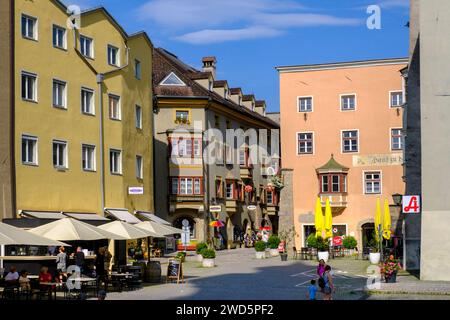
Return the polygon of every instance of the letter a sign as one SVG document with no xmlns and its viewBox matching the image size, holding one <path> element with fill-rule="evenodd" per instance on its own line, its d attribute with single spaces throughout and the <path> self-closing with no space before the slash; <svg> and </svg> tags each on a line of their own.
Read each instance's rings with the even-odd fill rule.
<svg viewBox="0 0 450 320">
<path fill-rule="evenodd" d="M 411 195 L 413 196 L 403 196 L 402 201 L 403 213 L 420 213 L 421 210 L 420 205 L 420 196 L 416 195 Z"/>
</svg>

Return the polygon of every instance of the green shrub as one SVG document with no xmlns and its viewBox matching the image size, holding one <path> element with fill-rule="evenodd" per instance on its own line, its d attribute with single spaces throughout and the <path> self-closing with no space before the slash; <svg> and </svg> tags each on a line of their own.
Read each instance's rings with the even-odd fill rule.
<svg viewBox="0 0 450 320">
<path fill-rule="evenodd" d="M 269 237 L 268 241 L 268 245 L 270 249 L 277 249 L 281 241 L 279 237 L 275 235 L 273 235 Z"/>
<path fill-rule="evenodd" d="M 346 236 L 343 240 L 343 247 L 347 249 L 353 249 L 357 247 L 357 240 L 352 236 Z"/>
<path fill-rule="evenodd" d="M 317 248 L 317 239 L 314 233 L 313 233 L 309 235 L 306 241 L 307 242 L 307 246 L 313 248 Z"/>
<path fill-rule="evenodd" d="M 320 251 L 328 251 L 329 249 L 329 245 L 328 240 L 323 238 L 319 236 L 318 238 L 317 236 L 317 250 Z"/>
<path fill-rule="evenodd" d="M 214 259 L 216 256 L 216 254 L 214 250 L 213 249 L 203 248 L 205 249 L 201 250 L 201 254 L 204 259 Z"/>
<path fill-rule="evenodd" d="M 179 252 L 178 252 L 175 258 L 181 260 L 183 262 L 185 261 L 186 253 L 187 252 L 181 251 Z"/>
<path fill-rule="evenodd" d="M 199 242 L 201 243 L 197 243 L 196 246 L 196 252 L 197 254 L 201 254 L 201 252 L 203 249 L 207 249 L 208 247 L 208 245 L 204 242 Z"/>
<path fill-rule="evenodd" d="M 257 252 L 261 252 L 265 251 L 266 247 L 266 243 L 262 241 L 257 241 L 255 244 L 255 249 Z"/>
</svg>

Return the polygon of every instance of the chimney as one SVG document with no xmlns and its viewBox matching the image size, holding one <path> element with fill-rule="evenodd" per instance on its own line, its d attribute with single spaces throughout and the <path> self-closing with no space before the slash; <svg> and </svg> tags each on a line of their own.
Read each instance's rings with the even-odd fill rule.
<svg viewBox="0 0 450 320">
<path fill-rule="evenodd" d="M 203 67 L 203 71 L 206 72 L 211 72 L 214 80 L 216 77 L 216 63 L 217 61 L 215 57 L 213 56 L 209 56 L 211 57 L 205 57 L 202 59 Z"/>
</svg>

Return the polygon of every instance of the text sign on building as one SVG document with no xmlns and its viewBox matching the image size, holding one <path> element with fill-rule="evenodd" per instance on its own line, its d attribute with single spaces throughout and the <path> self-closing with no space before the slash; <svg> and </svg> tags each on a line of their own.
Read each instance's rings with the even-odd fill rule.
<svg viewBox="0 0 450 320">
<path fill-rule="evenodd" d="M 217 206 L 210 206 L 210 212 L 220 212 L 222 211 L 222 207 L 219 205 L 220 206 L 215 205 Z"/>
<path fill-rule="evenodd" d="M 144 193 L 144 188 L 142 187 L 129 187 L 128 190 L 128 194 L 131 195 L 143 195 Z"/>
<path fill-rule="evenodd" d="M 408 196 L 404 195 L 402 199 L 402 209 L 403 213 L 420 213 L 421 210 L 420 205 L 420 196 L 418 195 L 414 195 Z"/>
<path fill-rule="evenodd" d="M 379 166 L 384 166 L 403 165 L 403 153 L 394 153 L 392 154 L 385 154 L 363 155 L 357 155 L 353 156 L 353 166 L 356 167 Z"/>
</svg>

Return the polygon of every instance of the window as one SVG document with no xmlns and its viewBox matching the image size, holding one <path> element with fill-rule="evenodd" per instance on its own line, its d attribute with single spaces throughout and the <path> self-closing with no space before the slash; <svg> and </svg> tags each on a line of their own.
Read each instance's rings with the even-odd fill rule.
<svg viewBox="0 0 450 320">
<path fill-rule="evenodd" d="M 85 56 L 85 57 L 92 58 L 94 57 L 93 42 L 94 41 L 90 38 L 84 36 L 80 36 L 80 48 L 81 54 Z"/>
<path fill-rule="evenodd" d="M 358 132 L 357 130 L 354 130 L 350 131 L 342 131 L 342 152 L 346 153 L 351 152 L 358 152 Z"/>
<path fill-rule="evenodd" d="M 38 138 L 33 136 L 23 135 L 22 138 L 22 163 L 24 164 L 33 165 L 37 165 L 38 163 L 38 151 L 37 146 L 38 142 Z"/>
<path fill-rule="evenodd" d="M 201 142 L 203 141 L 200 139 L 194 139 L 194 156 L 197 157 L 201 157 L 202 147 Z"/>
<path fill-rule="evenodd" d="M 119 50 L 118 48 L 111 45 L 108 45 L 107 49 L 108 59 L 108 64 L 114 66 L 119 66 Z"/>
<path fill-rule="evenodd" d="M 181 178 L 180 181 L 180 194 L 183 195 L 192 195 L 193 193 L 193 179 L 191 178 Z"/>
<path fill-rule="evenodd" d="M 313 133 L 298 133 L 298 154 L 312 154 L 313 152 Z"/>
<path fill-rule="evenodd" d="M 109 95 L 109 105 L 110 115 L 110 119 L 117 120 L 121 120 L 121 114 L 120 97 L 118 96 L 113 95 Z"/>
<path fill-rule="evenodd" d="M 95 171 L 96 169 L 95 156 L 95 146 L 91 145 L 87 145 L 83 144 L 82 147 L 82 164 L 83 170 L 88 171 Z"/>
<path fill-rule="evenodd" d="M 139 80 L 141 79 L 141 62 L 139 60 L 135 60 L 135 78 Z"/>
<path fill-rule="evenodd" d="M 222 142 L 216 139 L 213 140 L 214 145 L 214 149 L 216 161 L 216 164 L 224 164 L 224 146 Z"/>
<path fill-rule="evenodd" d="M 176 110 L 175 117 L 175 122 L 178 123 L 189 123 L 189 111 L 183 110 Z"/>
<path fill-rule="evenodd" d="M 61 81 L 57 80 L 53 80 L 53 106 L 59 108 L 66 108 L 66 82 Z"/>
<path fill-rule="evenodd" d="M 356 106 L 356 96 L 354 95 L 342 95 L 341 98 L 341 109 L 342 111 L 355 110 Z"/>
<path fill-rule="evenodd" d="M 340 191 L 340 176 L 338 175 L 333 175 L 332 178 L 332 192 L 336 192 L 339 193 Z"/>
<path fill-rule="evenodd" d="M 328 174 L 321 174 L 319 175 L 321 186 L 320 193 L 346 193 L 347 191 L 346 181 L 347 177 L 346 174 L 335 174 L 330 173 Z"/>
<path fill-rule="evenodd" d="M 66 168 L 68 167 L 67 162 L 67 142 L 63 141 L 54 140 L 53 143 L 53 163 L 54 167 L 59 168 Z"/>
<path fill-rule="evenodd" d="M 365 185 L 365 193 L 368 194 L 380 194 L 381 192 L 381 172 L 377 171 L 379 172 L 368 172 L 364 173 Z"/>
<path fill-rule="evenodd" d="M 23 14 L 21 20 L 22 37 L 29 39 L 36 40 L 38 39 L 37 26 L 37 19 Z"/>
<path fill-rule="evenodd" d="M 233 199 L 235 198 L 234 193 L 234 182 L 227 182 L 226 185 L 226 199 Z"/>
<path fill-rule="evenodd" d="M 171 141 L 171 156 L 190 157 L 200 157 L 201 155 L 201 139 L 183 138 L 172 138 Z"/>
<path fill-rule="evenodd" d="M 274 204 L 274 191 L 267 191 L 266 194 L 266 200 L 267 204 Z"/>
<path fill-rule="evenodd" d="M 201 194 L 201 180 L 199 178 L 195 178 L 197 179 L 194 179 L 194 194 Z"/>
<path fill-rule="evenodd" d="M 136 123 L 135 124 L 137 129 L 142 129 L 142 108 L 140 106 L 136 105 L 135 110 L 135 119 Z"/>
<path fill-rule="evenodd" d="M 390 107 L 401 107 L 403 103 L 403 92 L 399 91 L 400 92 L 391 92 L 390 95 Z"/>
<path fill-rule="evenodd" d="M 203 179 L 199 178 L 172 177 L 171 180 L 171 194 L 176 195 L 198 195 L 202 194 L 202 180 Z"/>
<path fill-rule="evenodd" d="M 226 144 L 225 145 L 225 160 L 227 165 L 233 165 L 234 161 L 233 156 L 233 149 L 230 145 Z"/>
<path fill-rule="evenodd" d="M 22 71 L 21 78 L 21 83 L 22 87 L 21 89 L 22 95 L 22 99 L 30 101 L 34 101 L 37 102 L 37 75 L 31 73 L 23 72 Z"/>
<path fill-rule="evenodd" d="M 81 88 L 81 109 L 82 113 L 87 114 L 91 114 L 91 115 L 95 114 L 94 101 L 94 91 L 90 89 L 85 88 Z"/>
<path fill-rule="evenodd" d="M 64 49 L 66 49 L 66 29 L 63 28 L 55 25 L 53 27 L 53 46 L 57 48 Z"/>
<path fill-rule="evenodd" d="M 329 192 L 329 176 L 327 175 L 325 175 L 321 177 L 322 185 L 322 193 L 326 193 Z"/>
<path fill-rule="evenodd" d="M 241 167 L 249 167 L 249 151 L 248 147 L 241 147 L 239 151 L 239 163 Z"/>
<path fill-rule="evenodd" d="M 299 97 L 298 104 L 298 111 L 301 112 L 312 112 L 312 97 Z"/>
<path fill-rule="evenodd" d="M 177 178 L 172 178 L 171 181 L 172 179 L 171 188 L 171 194 L 176 195 L 179 193 L 179 179 Z"/>
<path fill-rule="evenodd" d="M 222 198 L 224 197 L 223 188 L 223 183 L 221 178 L 216 178 L 215 184 L 216 194 L 216 198 Z"/>
<path fill-rule="evenodd" d="M 121 151 L 119 150 L 110 149 L 110 172 L 113 174 L 121 174 L 122 172 L 121 155 Z"/>
<path fill-rule="evenodd" d="M 391 149 L 394 150 L 402 150 L 403 148 L 403 138 L 402 129 L 391 129 Z"/>
<path fill-rule="evenodd" d="M 138 155 L 136 157 L 136 177 L 139 179 L 143 179 L 143 157 Z"/>
<path fill-rule="evenodd" d="M 171 72 L 166 78 L 161 81 L 160 85 L 171 86 L 185 86 L 185 84 L 175 73 Z"/>
</svg>

